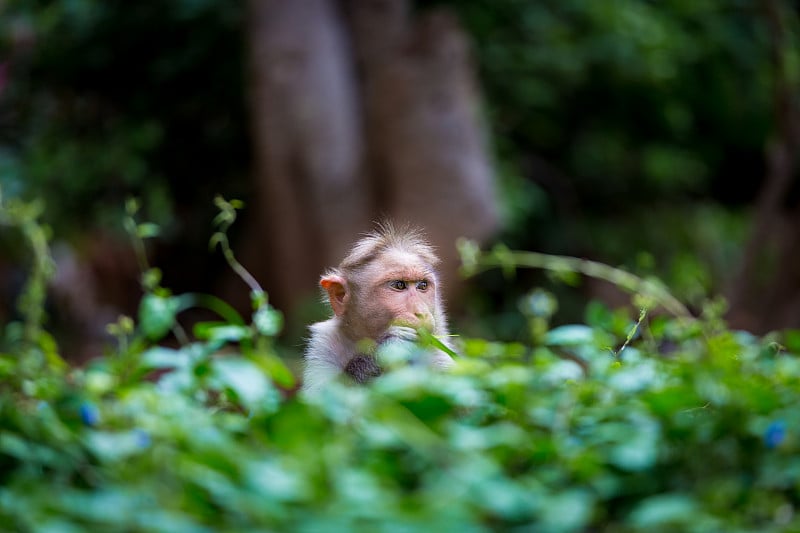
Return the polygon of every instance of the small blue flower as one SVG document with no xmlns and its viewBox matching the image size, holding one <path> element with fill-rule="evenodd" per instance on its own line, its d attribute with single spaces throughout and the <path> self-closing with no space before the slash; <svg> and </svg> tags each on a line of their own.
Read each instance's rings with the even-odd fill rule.
<svg viewBox="0 0 800 533">
<path fill-rule="evenodd" d="M 96 406 L 89 402 L 84 402 L 80 404 L 79 410 L 80 418 L 85 425 L 92 427 L 96 426 L 99 422 L 100 417 L 99 412 Z"/>
<path fill-rule="evenodd" d="M 773 449 L 780 445 L 784 440 L 786 436 L 786 424 L 782 421 L 773 421 L 768 427 L 764 434 L 764 441 L 767 448 Z"/>
<path fill-rule="evenodd" d="M 137 445 L 141 448 L 146 448 L 150 446 L 151 442 L 151 438 L 148 432 L 137 428 L 134 432 L 136 440 Z"/>
</svg>

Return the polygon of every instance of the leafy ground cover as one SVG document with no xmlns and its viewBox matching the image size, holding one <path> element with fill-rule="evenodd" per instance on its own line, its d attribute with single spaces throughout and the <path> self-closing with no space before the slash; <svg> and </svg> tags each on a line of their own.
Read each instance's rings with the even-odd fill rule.
<svg viewBox="0 0 800 533">
<path fill-rule="evenodd" d="M 800 388 L 800 331 L 784 331 L 762 338 L 728 329 L 719 317 L 721 306 L 709 304 L 701 317 L 656 311 L 670 301 L 662 286 L 588 263 L 574 264 L 557 257 L 543 267 L 614 278 L 635 293 L 641 312 L 613 311 L 598 304 L 587 305 L 585 323 L 549 328 L 553 305 L 546 293 L 531 293 L 519 307 L 531 326 L 529 343 L 503 343 L 461 338 L 457 368 L 445 374 L 400 364 L 366 387 L 337 384 L 315 398 L 293 395 L 294 379 L 273 349 L 282 320 L 252 279 L 253 316 L 246 321 L 223 303 L 200 295 L 173 295 L 159 285 L 158 271 L 146 265 L 143 284 L 146 290 L 137 319 L 123 317 L 109 328 L 119 341 L 106 356 L 78 369 L 66 365 L 42 323 L 44 288 L 49 268 L 46 239 L 33 205 L 6 203 L 0 211 L 0 225 L 20 232 L 33 247 L 33 268 L 21 305 L 22 321 L 6 325 L 0 345 L 0 530 L 28 532 L 130 531 L 165 532 L 238 531 L 800 531 L 800 455 L 798 395 Z M 516 268 L 543 258 L 500 249 L 487 253 L 462 244 L 467 268 Z M 158 343 L 171 332 L 181 340 L 178 313 L 192 304 L 213 308 L 221 321 L 201 324 L 173 349 Z M 224 235 L 237 206 L 220 200 L 219 232 L 212 239 L 239 272 Z M 153 227 L 132 221 L 137 206 L 130 204 L 128 224 L 139 240 L 156 232 Z"/>
</svg>

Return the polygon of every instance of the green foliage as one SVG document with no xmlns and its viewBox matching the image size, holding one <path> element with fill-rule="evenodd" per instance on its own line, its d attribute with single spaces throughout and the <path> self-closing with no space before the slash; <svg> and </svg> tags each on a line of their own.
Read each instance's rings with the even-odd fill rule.
<svg viewBox="0 0 800 533">
<path fill-rule="evenodd" d="M 434 3 L 447 4 L 459 14 L 473 42 L 496 160 L 506 231 L 505 240 L 516 248 L 585 255 L 666 280 L 674 293 L 692 306 L 725 287 L 725 276 L 739 259 L 746 215 L 737 208 L 752 201 L 764 175 L 763 150 L 772 132 L 774 66 L 770 59 L 771 33 L 759 3 L 745 1 L 537 0 L 430 0 L 413 2 L 422 10 Z M 172 246 L 200 255 L 206 233 L 194 224 L 208 218 L 206 199 L 222 188 L 234 195 L 249 196 L 249 149 L 245 81 L 247 14 L 245 3 L 222 0 L 152 0 L 131 6 L 118 0 L 12 0 L 0 4 L 0 92 L 0 181 L 8 195 L 45 200 L 47 220 L 59 238 L 73 237 L 89 228 L 115 229 L 122 198 L 132 194 L 142 197 Z M 787 39 L 782 53 L 788 78 L 795 81 L 798 70 L 798 17 L 790 1 L 778 0 Z M 640 250 L 659 250 L 648 269 L 639 269 L 636 260 Z M 562 298 L 562 312 L 575 308 Z"/>
<path fill-rule="evenodd" d="M 768 10 L 754 2 L 608 0 L 597 2 L 582 0 L 438 0 L 459 13 L 473 40 L 493 140 L 506 224 L 504 240 L 514 247 L 570 255 L 588 255 L 614 265 L 621 264 L 642 275 L 657 275 L 685 302 L 699 306 L 706 296 L 726 290 L 732 265 L 738 264 L 746 232 L 731 231 L 730 222 L 743 226 L 748 217 L 740 208 L 753 201 L 765 175 L 764 154 L 776 123 L 774 99 L 775 67 L 772 57 L 776 32 L 770 29 Z M 785 34 L 780 51 L 786 64 L 797 64 L 800 24 L 794 2 L 774 1 Z M 647 270 L 639 269 L 635 259 L 641 250 L 659 250 Z M 564 311 L 571 307 L 562 295 Z"/>
<path fill-rule="evenodd" d="M 108 328 L 118 340 L 117 348 L 82 368 L 67 368 L 56 359 L 40 357 L 51 343 L 34 313 L 34 342 L 10 344 L 14 326 L 7 326 L 0 362 L 0 522 L 10 531 L 127 531 L 168 532 L 229 531 L 487 531 L 499 530 L 574 531 L 786 531 L 800 528 L 800 412 L 795 408 L 800 386 L 800 335 L 794 330 L 762 339 L 726 328 L 719 318 L 719 306 L 709 306 L 703 318 L 612 311 L 595 302 L 586 308 L 586 325 L 547 326 L 557 307 L 551 295 L 537 290 L 521 301 L 520 310 L 532 324 L 530 343 L 504 343 L 462 338 L 455 370 L 445 373 L 401 364 L 365 387 L 334 384 L 317 396 L 292 395 L 293 378 L 276 356 L 272 342 L 282 323 L 257 287 L 253 289 L 254 314 L 249 325 L 223 302 L 196 295 L 169 295 L 149 269 L 142 278 L 146 291 L 137 322 L 125 316 Z M 180 340 L 178 314 L 192 304 L 218 311 L 222 321 L 197 325 L 194 338 L 169 347 L 155 343 L 170 331 Z M 3 224 L 37 235 L 35 212 L 22 205 L 0 207 Z M 487 266 L 493 257 L 464 244 L 475 269 Z M 134 219 L 135 205 L 130 203 L 128 225 L 138 239 L 153 233 Z M 505 250 L 499 253 L 509 270 L 524 266 L 514 261 L 528 257 Z M 218 199 L 222 220 L 231 221 L 235 203 Z M 225 224 L 212 242 L 225 247 Z M 36 248 L 37 260 L 46 262 L 47 248 Z M 42 274 L 34 268 L 31 292 Z"/>
<path fill-rule="evenodd" d="M 205 189 L 211 182 L 222 188 L 241 187 L 247 160 L 243 65 L 245 60 L 242 34 L 244 11 L 242 3 L 201 0 L 151 1 L 133 6 L 121 1 L 75 0 L 57 1 L 13 0 L 0 4 L 0 54 L 3 58 L 0 107 L 4 129 L 0 136 L 0 182 L 10 195 L 44 200 L 47 206 L 46 220 L 57 229 L 57 237 L 69 237 L 88 228 L 116 228 L 121 202 L 130 193 L 143 197 L 152 217 L 169 231 L 175 207 L 190 204 L 193 197 L 207 198 L 213 194 Z"/>
<path fill-rule="evenodd" d="M 654 194 L 678 194 L 707 189 L 710 173 L 731 146 L 760 151 L 769 127 L 770 103 L 769 33 L 765 16 L 750 3 L 672 0 L 666 2 L 557 0 L 527 2 L 516 0 L 446 2 L 459 12 L 474 37 L 494 131 L 502 141 L 498 148 L 503 159 L 523 163 L 531 147 L 571 179 L 580 196 L 593 195 L 597 208 L 621 207 L 627 197 L 646 200 Z M 796 23 L 787 4 L 784 23 L 796 29 Z"/>
<path fill-rule="evenodd" d="M 561 277 L 562 281 L 577 283 L 576 275 L 580 274 L 608 281 L 628 292 L 636 294 L 646 306 L 658 305 L 670 313 L 680 316 L 689 316 L 691 312 L 670 294 L 659 280 L 640 278 L 626 271 L 593 261 L 583 259 L 532 252 L 513 252 L 503 245 L 497 245 L 491 253 L 480 254 L 476 243 L 462 239 L 457 244 L 464 264 L 462 272 L 467 275 L 474 275 L 479 268 L 501 267 L 507 275 L 512 275 L 517 267 L 521 267 L 546 269 Z"/>
</svg>

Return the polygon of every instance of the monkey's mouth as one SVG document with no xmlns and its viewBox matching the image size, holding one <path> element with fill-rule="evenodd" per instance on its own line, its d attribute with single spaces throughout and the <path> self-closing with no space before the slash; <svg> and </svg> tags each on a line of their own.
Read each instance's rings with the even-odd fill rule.
<svg viewBox="0 0 800 533">
<path fill-rule="evenodd" d="M 390 326 L 405 327 L 416 330 L 425 329 L 431 331 L 435 330 L 435 324 L 432 317 L 425 317 L 421 318 L 415 317 L 402 317 L 396 319 L 391 322 Z"/>
</svg>

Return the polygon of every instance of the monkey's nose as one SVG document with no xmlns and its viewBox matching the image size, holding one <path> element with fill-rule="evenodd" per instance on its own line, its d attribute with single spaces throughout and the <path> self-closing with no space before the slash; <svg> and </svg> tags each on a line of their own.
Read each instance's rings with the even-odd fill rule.
<svg viewBox="0 0 800 533">
<path fill-rule="evenodd" d="M 421 323 L 426 324 L 432 321 L 432 317 L 433 318 L 431 314 L 427 312 L 418 312 L 414 313 L 414 315 Z"/>
<path fill-rule="evenodd" d="M 415 312 L 414 315 L 418 322 L 418 326 L 429 328 L 433 328 L 434 324 L 433 317 L 430 313 L 426 312 Z"/>
</svg>

